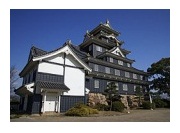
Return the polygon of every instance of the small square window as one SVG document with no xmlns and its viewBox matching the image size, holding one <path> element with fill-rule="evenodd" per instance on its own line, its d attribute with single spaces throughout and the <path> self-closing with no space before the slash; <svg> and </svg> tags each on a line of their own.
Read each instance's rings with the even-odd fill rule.
<svg viewBox="0 0 180 133">
<path fill-rule="evenodd" d="M 109 67 L 105 67 L 105 72 L 109 74 L 110 74 L 110 68 Z"/>
<path fill-rule="evenodd" d="M 137 74 L 134 74 L 133 72 L 133 79 L 137 79 Z"/>
<path fill-rule="evenodd" d="M 115 75 L 120 76 L 120 70 L 115 69 Z"/>
<path fill-rule="evenodd" d="M 130 76 L 129 72 L 125 72 L 125 77 L 129 78 Z"/>
<path fill-rule="evenodd" d="M 102 47 L 98 46 L 96 46 L 96 50 L 100 52 L 102 52 Z"/>
<path fill-rule="evenodd" d="M 118 59 L 118 64 L 121 65 L 123 65 L 123 61 L 119 60 Z"/>
<path fill-rule="evenodd" d="M 134 85 L 134 92 L 136 92 L 136 85 Z"/>
<path fill-rule="evenodd" d="M 99 80 L 94 80 L 94 88 L 99 88 Z"/>
<path fill-rule="evenodd" d="M 111 57 L 110 57 L 110 62 L 114 63 L 113 62 L 113 58 Z"/>
<path fill-rule="evenodd" d="M 143 76 L 141 74 L 140 76 L 140 80 L 143 80 Z"/>
<path fill-rule="evenodd" d="M 127 63 L 127 67 L 130 67 L 130 63 Z"/>
<path fill-rule="evenodd" d="M 94 71 L 98 71 L 99 70 L 99 66 L 96 64 L 94 64 Z"/>
<path fill-rule="evenodd" d="M 123 84 L 123 91 L 128 91 L 128 87 L 127 84 Z"/>
</svg>

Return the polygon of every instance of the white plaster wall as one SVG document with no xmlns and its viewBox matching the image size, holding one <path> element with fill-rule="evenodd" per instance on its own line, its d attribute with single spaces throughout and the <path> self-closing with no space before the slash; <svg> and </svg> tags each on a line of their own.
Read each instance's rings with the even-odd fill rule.
<svg viewBox="0 0 180 133">
<path fill-rule="evenodd" d="M 61 53 L 52 57 L 47 58 L 46 60 L 48 60 L 48 61 L 57 63 L 64 64 L 63 53 Z"/>
<path fill-rule="evenodd" d="M 65 85 L 71 89 L 66 93 L 65 91 L 64 95 L 69 95 L 80 96 L 84 96 L 85 80 L 85 74 L 84 70 L 78 69 L 77 68 L 65 67 Z"/>
<path fill-rule="evenodd" d="M 81 67 L 81 65 L 74 59 L 72 55 L 69 54 L 67 55 L 66 56 L 65 64 L 68 65 L 72 66 Z"/>
<path fill-rule="evenodd" d="M 47 63 L 45 62 L 41 62 L 38 67 L 38 72 L 50 73 L 51 74 L 63 75 L 63 66 L 58 65 L 54 64 Z"/>
</svg>

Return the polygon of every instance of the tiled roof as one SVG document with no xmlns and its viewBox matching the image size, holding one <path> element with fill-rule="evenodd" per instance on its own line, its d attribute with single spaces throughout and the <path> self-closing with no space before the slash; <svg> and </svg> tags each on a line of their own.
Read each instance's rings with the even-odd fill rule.
<svg viewBox="0 0 180 133">
<path fill-rule="evenodd" d="M 70 90 L 65 84 L 61 83 L 45 82 L 39 81 L 35 84 L 38 86 L 38 87 L 48 89 L 58 89 L 66 91 Z"/>
<path fill-rule="evenodd" d="M 70 44 L 69 46 L 72 48 L 73 52 L 75 52 L 80 58 L 84 58 L 87 57 L 87 53 L 83 51 L 81 51 L 79 46 L 74 45 Z"/>
<path fill-rule="evenodd" d="M 31 53 L 33 57 L 35 57 L 46 54 L 48 52 L 46 51 L 45 51 L 34 46 L 31 48 Z"/>
<path fill-rule="evenodd" d="M 87 53 L 83 51 L 80 50 L 79 46 L 78 46 L 71 44 L 67 44 L 67 42 L 61 47 L 56 49 L 52 51 L 50 51 L 48 52 L 33 46 L 31 49 L 31 53 L 33 57 L 37 57 L 42 55 L 49 54 L 56 51 L 60 49 L 64 46 L 67 45 L 69 45 L 75 54 L 76 53 L 80 58 L 84 58 L 87 57 Z"/>
</svg>

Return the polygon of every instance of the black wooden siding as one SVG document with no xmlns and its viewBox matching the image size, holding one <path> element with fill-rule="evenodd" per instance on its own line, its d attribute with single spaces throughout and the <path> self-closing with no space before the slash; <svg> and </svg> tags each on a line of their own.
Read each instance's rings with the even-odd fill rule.
<svg viewBox="0 0 180 133">
<path fill-rule="evenodd" d="M 28 95 L 28 99 L 26 112 L 30 114 L 31 114 L 32 110 L 33 98 L 33 96 L 32 95 Z"/>
<path fill-rule="evenodd" d="M 37 80 L 35 81 L 41 81 L 54 82 L 63 83 L 63 77 L 64 79 L 63 75 L 59 75 L 44 73 L 38 72 L 37 75 Z"/>
<path fill-rule="evenodd" d="M 97 64 L 98 66 L 98 70 L 99 68 L 98 72 L 105 73 L 106 75 L 105 68 L 106 67 L 108 66 L 102 66 L 104 65 Z M 123 70 L 118 69 L 116 70 L 120 70 L 120 75 L 121 77 L 125 77 L 125 71 Z M 110 74 L 115 75 L 115 69 L 110 67 L 109 66 L 110 70 Z M 91 62 L 89 62 L 89 67 L 92 68 L 93 72 L 94 70 L 94 66 L 95 64 Z M 129 78 L 133 79 L 133 73 L 131 72 L 129 72 L 130 77 Z M 140 80 L 140 76 L 141 75 L 137 74 L 137 79 Z M 143 80 L 147 81 L 147 77 Z M 127 70 L 126 72 L 128 72 Z"/>
<path fill-rule="evenodd" d="M 67 96 L 63 95 L 62 94 L 61 98 L 60 102 L 61 100 L 60 107 L 60 112 L 65 112 L 71 108 L 76 104 L 78 103 L 82 103 L 85 104 L 87 102 L 85 96 Z"/>
<path fill-rule="evenodd" d="M 20 103 L 19 110 L 22 111 L 23 111 L 23 109 L 25 97 L 21 97 L 20 99 Z"/>
<path fill-rule="evenodd" d="M 36 114 L 41 113 L 42 101 L 42 95 L 40 94 L 37 94 L 33 95 L 32 111 L 30 112 L 33 114 Z"/>
<path fill-rule="evenodd" d="M 100 54 L 101 54 L 107 50 L 101 46 L 99 47 L 102 47 L 102 52 L 96 50 L 96 46 L 99 46 L 95 44 L 92 45 L 93 53 L 94 58 L 95 57 Z"/>
<path fill-rule="evenodd" d="M 104 91 L 107 87 L 107 82 L 114 82 L 111 80 L 102 79 L 94 78 L 86 78 L 85 85 L 85 87 L 89 89 L 90 91 L 90 93 L 103 93 Z M 119 94 L 135 94 L 134 90 L 134 86 L 136 85 L 137 87 L 138 85 L 134 84 L 119 82 L 118 81 L 119 92 Z M 99 82 L 99 88 L 94 88 L 94 80 L 98 80 Z M 124 91 L 123 88 L 123 84 L 127 84 L 128 88 L 128 91 Z M 117 82 L 117 81 L 113 81 L 116 82 Z"/>
</svg>

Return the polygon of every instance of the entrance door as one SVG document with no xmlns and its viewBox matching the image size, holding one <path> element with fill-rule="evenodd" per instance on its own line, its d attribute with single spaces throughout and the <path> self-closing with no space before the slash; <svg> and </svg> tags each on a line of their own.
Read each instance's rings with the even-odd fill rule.
<svg viewBox="0 0 180 133">
<path fill-rule="evenodd" d="M 48 111 L 55 111 L 56 107 L 57 95 L 56 93 L 50 93 L 48 94 L 47 92 L 45 104 L 45 109 L 46 113 Z"/>
</svg>

